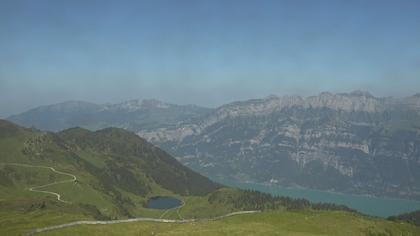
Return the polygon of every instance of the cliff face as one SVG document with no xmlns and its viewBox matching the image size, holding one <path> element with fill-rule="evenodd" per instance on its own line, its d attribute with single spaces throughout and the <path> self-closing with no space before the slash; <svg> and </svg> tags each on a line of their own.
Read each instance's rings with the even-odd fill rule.
<svg viewBox="0 0 420 236">
<path fill-rule="evenodd" d="M 173 153 L 183 163 L 209 176 L 229 178 L 233 179 L 294 186 L 300 186 L 345 192 L 420 199 L 420 96 L 414 96 L 400 99 L 390 98 L 377 98 L 365 92 L 358 91 L 347 94 L 339 94 L 323 93 L 318 96 L 304 98 L 297 96 L 275 97 L 238 102 L 223 106 L 200 118 L 181 124 L 174 128 L 162 128 L 146 131 L 139 131 L 139 135 Z"/>
</svg>

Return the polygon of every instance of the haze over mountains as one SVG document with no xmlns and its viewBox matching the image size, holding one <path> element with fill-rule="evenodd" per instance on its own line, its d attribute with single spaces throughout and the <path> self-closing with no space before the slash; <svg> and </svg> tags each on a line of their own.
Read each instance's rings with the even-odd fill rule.
<svg viewBox="0 0 420 236">
<path fill-rule="evenodd" d="M 81 101 L 69 101 L 47 106 L 43 106 L 30 110 L 19 115 L 9 117 L 8 120 L 26 126 L 34 126 L 42 130 L 57 131 L 78 126 L 93 130 L 109 127 L 118 127 L 128 129 L 134 131 L 173 126 L 182 121 L 194 118 L 211 111 L 211 109 L 192 105 L 174 105 L 151 99 L 152 100 L 132 100 L 116 104 L 102 104 L 102 105 Z"/>
<path fill-rule="evenodd" d="M 357 91 L 350 93 L 322 93 L 317 96 L 304 97 L 298 96 L 270 96 L 266 98 L 230 103 L 214 109 L 200 107 L 191 105 L 185 106 L 174 105 L 152 100 L 140 101 L 136 100 L 110 105 L 100 105 L 82 102 L 69 102 L 37 108 L 9 118 L 9 120 L 25 126 L 48 130 L 59 130 L 77 126 L 94 130 L 111 126 L 124 128 L 133 131 L 177 157 L 182 163 L 207 176 L 287 186 L 300 186 L 333 191 L 403 198 L 420 199 L 420 94 L 402 98 L 382 97 L 375 97 L 367 92 Z"/>
</svg>

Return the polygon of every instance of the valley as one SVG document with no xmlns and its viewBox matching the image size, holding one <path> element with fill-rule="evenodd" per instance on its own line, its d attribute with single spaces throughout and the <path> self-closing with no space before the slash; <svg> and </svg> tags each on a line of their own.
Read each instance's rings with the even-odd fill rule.
<svg viewBox="0 0 420 236">
<path fill-rule="evenodd" d="M 39 231 L 39 235 L 65 235 L 84 234 L 101 235 L 105 232 L 109 235 L 129 235 L 158 233 L 163 234 L 194 234 L 211 235 L 224 234 L 235 231 L 249 234 L 253 232 L 260 234 L 278 232 L 284 232 L 300 235 L 311 235 L 308 231 L 319 232 L 329 235 L 336 235 L 340 228 L 330 227 L 318 230 L 313 222 L 326 222 L 334 218 L 338 226 L 345 224 L 345 230 L 337 235 L 351 235 L 356 232 L 367 235 L 383 232 L 402 233 L 409 235 L 416 235 L 420 228 L 407 223 L 399 223 L 364 215 L 342 205 L 312 203 L 307 200 L 273 196 L 254 191 L 231 188 L 216 183 L 186 168 L 166 153 L 130 132 L 121 129 L 109 128 L 93 132 L 79 128 L 75 128 L 53 133 L 20 127 L 7 121 L 0 120 L 0 155 L 2 163 L 15 163 L 0 166 L 0 234 L 5 235 L 26 235 Z M 184 204 L 170 209 L 153 209 L 147 207 L 147 202 L 155 196 L 169 196 L 179 199 Z M 310 219 L 307 224 L 301 219 Z M 356 223 L 365 222 L 356 227 Z M 29 191 L 31 189 L 44 192 Z"/>
<path fill-rule="evenodd" d="M 178 105 L 152 100 L 132 100 L 120 103 L 101 105 L 82 102 L 69 102 L 39 107 L 7 119 L 27 127 L 34 127 L 44 130 L 55 131 L 77 126 L 92 130 L 110 126 L 129 130 L 166 151 L 186 166 L 210 178 L 220 178 L 230 181 L 276 185 L 280 187 L 305 188 L 342 193 L 414 200 L 420 200 L 420 94 L 399 98 L 387 97 L 376 97 L 365 91 L 356 91 L 349 93 L 331 93 L 325 92 L 315 96 L 270 96 L 265 98 L 234 102 L 215 108 L 207 108 L 191 105 Z"/>
</svg>

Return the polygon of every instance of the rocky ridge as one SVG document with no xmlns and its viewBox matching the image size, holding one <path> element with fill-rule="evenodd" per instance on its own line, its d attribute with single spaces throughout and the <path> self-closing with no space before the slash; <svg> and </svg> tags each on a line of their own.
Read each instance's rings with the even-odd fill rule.
<svg viewBox="0 0 420 236">
<path fill-rule="evenodd" d="M 272 184 L 276 183 L 289 186 L 301 186 L 334 191 L 420 199 L 420 98 L 416 96 L 401 98 L 377 98 L 366 92 L 357 91 L 352 93 L 340 94 L 323 93 L 319 95 L 304 98 L 299 96 L 272 96 L 265 98 L 232 103 L 220 107 L 199 119 L 170 128 L 158 128 L 153 130 L 137 132 L 139 135 L 169 151 L 185 164 L 209 176 Z"/>
</svg>

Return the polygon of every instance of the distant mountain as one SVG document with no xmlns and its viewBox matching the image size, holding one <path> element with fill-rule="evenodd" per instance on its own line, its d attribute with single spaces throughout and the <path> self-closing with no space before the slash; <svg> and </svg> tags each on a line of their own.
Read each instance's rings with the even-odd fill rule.
<svg viewBox="0 0 420 236">
<path fill-rule="evenodd" d="M 404 198 L 420 199 L 420 97 L 414 96 L 399 99 L 390 97 L 378 98 L 366 92 L 357 91 L 339 94 L 325 93 L 312 97 L 289 96 L 280 97 L 272 96 L 266 98 L 231 103 L 220 107 L 195 122 L 180 125 L 175 128 L 161 128 L 149 131 L 142 131 L 138 134 L 178 157 L 181 162 L 208 176 L 232 179 L 238 181 L 246 181 L 287 186 L 300 186 L 332 191 Z"/>
<path fill-rule="evenodd" d="M 376 97 L 365 91 L 356 91 L 349 93 L 334 93 L 325 92 L 315 96 L 304 97 L 298 96 L 270 96 L 266 98 L 235 102 L 214 109 L 210 109 L 193 106 L 180 106 L 152 100 L 139 101 L 135 100 L 112 105 L 79 104 L 81 108 L 74 112 L 75 105 L 62 104 L 38 108 L 8 119 L 29 127 L 34 126 L 42 129 L 57 130 L 73 126 L 79 126 L 95 130 L 110 126 L 121 127 L 135 132 L 140 136 L 169 152 L 184 164 L 205 175 L 217 178 L 225 178 L 237 181 L 246 181 L 287 186 L 298 186 L 342 192 L 415 199 L 420 199 L 420 95 L 415 95 L 403 98 L 383 97 Z"/>
<path fill-rule="evenodd" d="M 166 103 L 154 99 L 150 100 L 132 100 L 116 104 L 105 104 L 101 105 L 80 101 L 71 101 L 35 108 L 21 114 L 10 116 L 8 120 L 26 127 L 34 127 L 42 130 L 57 131 L 77 126 L 92 130 L 96 130 L 109 127 L 117 127 L 127 129 L 133 131 L 165 127 L 171 127 L 175 126 L 180 122 L 195 118 L 211 111 L 211 109 L 192 105 L 177 105 Z"/>
</svg>

